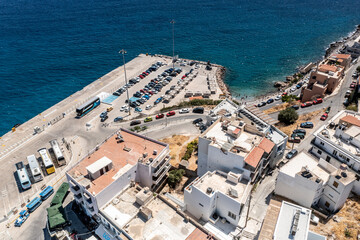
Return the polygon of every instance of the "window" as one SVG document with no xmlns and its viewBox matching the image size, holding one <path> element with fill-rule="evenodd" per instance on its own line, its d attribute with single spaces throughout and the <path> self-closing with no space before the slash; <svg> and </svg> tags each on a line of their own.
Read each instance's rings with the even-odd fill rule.
<svg viewBox="0 0 360 240">
<path fill-rule="evenodd" d="M 337 155 L 337 151 L 335 150 L 333 151 L 333 155 L 337 156 L 335 155 Z"/>
<path fill-rule="evenodd" d="M 324 146 L 324 141 L 323 143 L 321 140 L 320 145 Z"/>
<path fill-rule="evenodd" d="M 326 201 L 325 203 L 325 207 L 329 208 L 330 207 L 330 203 Z"/>
<path fill-rule="evenodd" d="M 320 155 L 323 153 L 321 152 L 323 151 L 319 150 L 316 152 Z"/>
<path fill-rule="evenodd" d="M 236 215 L 229 211 L 228 214 L 228 216 L 235 220 L 236 220 Z"/>
<path fill-rule="evenodd" d="M 330 156 L 327 156 L 326 159 L 327 162 L 329 162 L 331 158 Z"/>
<path fill-rule="evenodd" d="M 337 188 L 339 184 L 337 183 L 339 182 L 334 181 L 333 184 L 334 187 Z"/>
<path fill-rule="evenodd" d="M 332 198 L 334 197 L 329 193 L 328 195 Z"/>
<path fill-rule="evenodd" d="M 200 206 L 203 207 L 204 207 L 203 204 L 199 203 Z"/>
</svg>

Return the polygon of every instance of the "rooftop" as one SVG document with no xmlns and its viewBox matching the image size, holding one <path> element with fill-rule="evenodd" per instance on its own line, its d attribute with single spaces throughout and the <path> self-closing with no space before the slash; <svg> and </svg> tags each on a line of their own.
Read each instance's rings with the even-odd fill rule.
<svg viewBox="0 0 360 240">
<path fill-rule="evenodd" d="M 76 165 L 72 169 L 68 171 L 68 174 L 80 183 L 90 184 L 89 192 L 95 195 L 97 194 L 109 185 L 125 172 L 139 161 L 150 165 L 156 156 L 152 156 L 155 150 L 159 155 L 168 145 L 151 139 L 128 131 L 121 128 L 120 135 L 123 141 L 119 141 L 119 136 L 115 134 L 105 141 L 98 149 Z M 95 179 L 90 179 L 88 172 L 94 171 L 105 164 L 112 162 L 112 168 L 108 171 Z"/>
<path fill-rule="evenodd" d="M 300 206 L 283 201 L 280 210 L 277 220 L 276 226 L 274 234 L 274 239 L 285 240 L 285 239 L 304 240 L 308 240 L 308 231 L 310 223 L 311 210 L 304 208 Z"/>
<path fill-rule="evenodd" d="M 262 148 L 258 147 L 254 147 L 251 151 L 247 156 L 245 159 L 245 162 L 251 166 L 255 168 L 257 167 L 265 151 Z"/>
<path fill-rule="evenodd" d="M 196 234 L 196 227 L 186 220 L 174 210 L 158 198 L 150 201 L 146 208 L 151 209 L 152 217 L 148 220 L 143 219 L 139 217 L 135 217 L 128 222 L 124 228 L 125 231 L 135 240 L 151 239 L 164 240 L 170 239 L 177 240 L 191 239 L 191 234 Z M 200 237 L 204 237 L 199 231 L 198 233 Z"/>
<path fill-rule="evenodd" d="M 339 134 L 339 127 L 343 122 L 347 126 L 343 129 L 343 133 L 344 133 L 355 140 L 360 140 L 360 116 L 356 114 L 355 116 L 354 113 L 355 112 L 341 111 L 328 121 L 329 124 L 322 127 L 317 130 L 314 134 L 316 136 L 322 137 L 333 144 L 338 146 L 338 147 L 343 149 L 353 156 L 360 156 L 360 149 L 356 146 L 351 143 L 351 141 L 344 136 L 340 138 L 336 134 L 337 130 Z M 337 127 L 331 127 L 329 123 L 333 123 Z"/>
<path fill-rule="evenodd" d="M 201 191 L 208 194 L 212 194 L 216 192 L 220 192 L 233 198 L 241 202 L 243 201 L 250 192 L 251 188 L 249 182 L 243 179 L 239 181 L 235 180 L 230 181 L 226 174 L 219 171 L 215 171 L 213 172 L 208 172 L 204 175 L 193 182 L 193 183 L 186 187 L 187 190 L 191 190 L 191 187 L 196 187 Z M 231 172 L 229 174 L 235 179 L 241 175 Z"/>
<path fill-rule="evenodd" d="M 320 72 L 328 72 L 330 71 L 335 73 L 338 69 L 336 66 L 332 65 L 322 64 L 324 65 L 320 65 L 318 69 Z"/>
<path fill-rule="evenodd" d="M 313 157 L 309 155 L 304 152 L 301 152 L 285 165 L 281 168 L 280 172 L 288 175 L 294 178 L 298 174 L 311 180 L 316 181 L 317 178 L 320 178 L 323 182 L 327 182 L 329 177 L 332 172 L 336 171 L 335 167 L 325 161 L 316 161 Z M 303 174 L 306 166 L 306 171 L 311 174 Z"/>
<path fill-rule="evenodd" d="M 349 54 L 334 54 L 329 57 L 340 59 L 347 59 L 351 58 L 351 55 Z"/>
</svg>

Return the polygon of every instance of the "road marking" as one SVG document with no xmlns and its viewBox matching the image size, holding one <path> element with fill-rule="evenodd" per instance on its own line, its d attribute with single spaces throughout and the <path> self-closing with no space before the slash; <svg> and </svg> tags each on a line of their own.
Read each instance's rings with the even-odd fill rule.
<svg viewBox="0 0 360 240">
<path fill-rule="evenodd" d="M 54 109 L 54 110 L 47 114 L 43 116 L 44 118 L 50 115 L 58 110 L 59 109 Z"/>
</svg>

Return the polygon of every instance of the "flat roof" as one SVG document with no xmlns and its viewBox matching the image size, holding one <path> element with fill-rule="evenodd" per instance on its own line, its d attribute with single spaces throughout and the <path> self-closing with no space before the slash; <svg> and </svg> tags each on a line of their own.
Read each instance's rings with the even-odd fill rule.
<svg viewBox="0 0 360 240">
<path fill-rule="evenodd" d="M 137 240 L 149 239 L 165 240 L 169 239 L 176 240 L 183 240 L 188 238 L 196 229 L 196 227 L 188 221 L 187 221 L 173 209 L 157 197 L 145 206 L 152 211 L 152 217 L 146 221 L 141 218 L 137 217 L 130 220 L 123 229 L 130 235 L 132 239 Z"/>
<path fill-rule="evenodd" d="M 320 163 L 311 156 L 304 152 L 301 152 L 281 168 L 280 172 L 281 172 L 290 176 L 293 177 L 300 172 L 304 169 L 302 168 L 306 166 L 310 172 L 314 174 L 318 177 L 326 183 L 331 173 L 331 169 L 334 171 L 337 169 L 335 167 L 331 168 L 327 169 L 319 164 Z M 330 163 L 329 166 L 331 166 Z"/>
<path fill-rule="evenodd" d="M 274 234 L 277 221 L 280 211 L 282 205 L 280 201 L 277 201 L 273 199 L 270 199 L 270 202 L 267 208 L 267 211 L 261 228 L 259 236 L 259 239 L 264 240 L 273 240 L 273 236 Z"/>
<path fill-rule="evenodd" d="M 243 202 L 243 201 L 250 192 L 251 189 L 249 185 L 250 185 L 248 181 L 243 179 L 239 182 L 235 183 L 227 180 L 227 175 L 218 171 L 208 172 L 200 178 L 196 180 L 190 185 L 185 188 L 191 191 L 191 187 L 195 187 L 206 194 L 210 187 L 213 193 L 217 191 L 231 197 L 239 202 Z M 229 193 L 230 189 L 236 190 L 237 197 L 231 196 Z"/>
<path fill-rule="evenodd" d="M 308 240 L 308 231 L 310 223 L 311 210 L 302 207 L 285 201 L 283 201 L 281 207 L 277 221 L 275 230 L 274 235 L 274 239 L 281 239 Z M 291 236 L 292 229 L 295 229 L 295 234 Z"/>
<path fill-rule="evenodd" d="M 144 162 L 150 158 L 154 158 L 160 154 L 168 145 L 157 141 L 123 129 L 121 129 L 120 133 L 124 141 L 118 143 L 117 138 L 117 133 L 116 133 L 108 139 L 95 151 L 68 171 L 69 175 L 79 182 L 85 178 L 90 184 L 89 192 L 95 195 L 97 194 L 113 182 L 125 166 L 127 169 L 132 166 L 136 165 L 139 160 Z M 94 180 L 88 179 L 88 173 L 87 168 L 103 157 L 105 157 L 111 160 L 113 167 L 107 172 Z M 155 149 L 158 153 L 156 156 L 152 156 Z M 145 158 L 143 154 L 148 154 Z"/>
</svg>

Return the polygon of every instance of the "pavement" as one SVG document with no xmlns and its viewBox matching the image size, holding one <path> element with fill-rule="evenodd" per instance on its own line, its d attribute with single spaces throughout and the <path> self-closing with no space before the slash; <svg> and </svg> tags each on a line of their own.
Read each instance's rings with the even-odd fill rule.
<svg viewBox="0 0 360 240">
<path fill-rule="evenodd" d="M 153 121 L 145 124 L 142 120 L 147 116 L 153 116 L 165 105 L 159 104 L 150 110 L 145 110 L 140 114 L 132 112 L 130 116 L 118 110 L 125 104 L 126 94 L 123 94 L 112 103 L 113 110 L 108 113 L 109 119 L 103 123 L 100 120 L 99 115 L 110 105 L 102 104 L 85 116 L 79 119 L 75 118 L 75 108 L 93 96 L 110 94 L 117 89 L 124 85 L 123 67 L 119 67 L 113 71 L 74 94 L 20 126 L 16 131 L 5 134 L 0 140 L 0 163 L 6 171 L 2 171 L 2 177 L 0 183 L 0 235 L 7 232 L 15 239 L 29 239 L 28 235 L 22 235 L 23 232 L 40 233 L 38 240 L 42 239 L 46 218 L 45 210 L 48 206 L 44 203 L 32 214 L 27 222 L 20 228 L 13 228 L 13 222 L 20 210 L 32 199 L 38 195 L 44 185 L 51 185 L 57 188 L 64 180 L 65 172 L 69 169 L 109 136 L 121 127 L 130 128 L 128 121 L 118 123 L 112 122 L 115 117 L 122 116 L 128 119 L 141 117 L 142 125 L 147 125 L 147 131 L 141 133 L 153 137 L 167 137 L 179 133 L 186 133 L 190 134 L 200 131 L 190 123 L 195 119 L 204 115 L 200 114 L 180 114 L 176 110 L 176 115 Z M 27 165 L 26 156 L 33 154 L 38 157 L 37 150 L 43 147 L 50 148 L 49 140 L 57 139 L 67 161 L 67 165 L 56 169 L 55 173 L 48 176 L 43 172 L 44 180 L 33 184 L 31 189 L 23 191 L 16 180 L 14 163 L 22 160 Z M 169 63 L 170 59 L 163 57 L 154 57 L 142 55 L 126 64 L 128 79 L 136 76 L 158 61 Z M 200 68 L 195 70 L 199 73 L 186 88 L 200 91 L 207 90 L 207 78 L 214 78 L 217 67 L 213 67 L 212 71 L 204 71 L 204 65 L 199 64 Z M 145 86 L 150 80 L 171 66 L 167 65 L 160 68 L 129 89 L 129 96 Z M 192 68 L 188 65 L 184 66 L 174 65 L 182 68 L 183 72 L 175 78 L 155 96 L 145 103 L 141 107 L 151 104 L 168 89 L 173 85 L 177 85 L 177 82 L 183 74 Z M 176 97 L 170 101 L 170 106 L 183 101 L 186 89 L 182 89 Z M 41 133 L 33 135 L 33 129 L 35 125 L 44 129 Z M 62 140 L 63 139 L 71 145 L 68 150 Z M 211 98 L 218 98 L 214 94 Z M 91 127 L 86 127 L 90 123 Z M 5 227 L 9 224 L 10 228 Z M 181 127 L 172 127 L 177 125 Z M 66 113 L 64 117 L 62 113 Z"/>
</svg>

